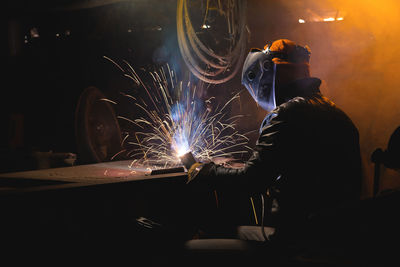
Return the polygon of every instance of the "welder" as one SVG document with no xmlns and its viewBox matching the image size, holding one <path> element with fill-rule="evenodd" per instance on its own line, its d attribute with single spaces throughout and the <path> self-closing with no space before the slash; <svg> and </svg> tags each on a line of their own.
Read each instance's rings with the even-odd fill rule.
<svg viewBox="0 0 400 267">
<path fill-rule="evenodd" d="M 339 248 L 349 243 L 346 237 L 352 234 L 352 206 L 359 201 L 360 197 L 362 173 L 358 130 L 349 117 L 320 91 L 321 80 L 310 75 L 310 48 L 286 39 L 279 39 L 261 49 L 251 49 L 244 63 L 241 80 L 257 105 L 268 112 L 261 124 L 258 138 L 252 154 L 242 168 L 230 168 L 211 162 L 198 162 L 186 167 L 188 171 L 187 188 L 183 205 L 185 211 L 171 227 L 166 225 L 162 227 L 150 220 L 139 220 L 140 225 L 145 224 L 145 229 L 153 229 L 156 237 L 146 239 L 158 241 L 146 241 L 161 247 L 160 251 L 168 254 L 168 258 L 181 259 L 181 253 L 172 258 L 173 251 L 183 244 L 191 266 L 225 266 L 229 265 L 248 266 L 251 259 L 257 263 L 256 255 L 261 255 L 261 261 L 270 260 L 283 252 L 290 254 L 293 248 L 310 253 L 310 246 L 319 249 L 324 242 L 330 246 L 339 241 Z M 261 204 L 261 221 L 256 225 L 234 225 L 235 232 L 228 239 L 212 234 L 226 226 L 232 230 L 232 226 L 213 222 L 218 226 L 210 235 L 198 232 L 198 225 L 203 226 L 202 217 L 207 216 L 210 205 L 202 201 L 208 197 L 199 200 L 197 196 L 207 195 L 233 188 L 248 196 L 260 195 Z M 262 253 L 254 253 L 249 257 L 249 251 L 259 251 L 260 246 Z M 206 218 L 204 223 L 211 221 Z"/>
<path fill-rule="evenodd" d="M 261 49 L 251 49 L 244 63 L 241 77 L 242 83 L 251 95 L 257 105 L 268 112 L 260 127 L 259 134 L 253 153 L 243 168 L 229 168 L 210 162 L 201 162 L 193 164 L 188 170 L 188 185 L 194 190 L 221 190 L 231 187 L 236 187 L 250 194 L 260 194 L 263 202 L 263 224 L 269 231 L 258 231 L 256 235 L 244 232 L 238 234 L 243 238 L 269 242 L 275 240 L 283 241 L 322 238 L 334 232 L 325 222 L 331 222 L 330 215 L 339 214 L 339 210 L 360 198 L 361 182 L 361 162 L 358 130 L 349 117 L 320 91 L 321 80 L 310 75 L 310 57 L 311 51 L 308 46 L 301 46 L 288 39 L 279 39 Z"/>
</svg>

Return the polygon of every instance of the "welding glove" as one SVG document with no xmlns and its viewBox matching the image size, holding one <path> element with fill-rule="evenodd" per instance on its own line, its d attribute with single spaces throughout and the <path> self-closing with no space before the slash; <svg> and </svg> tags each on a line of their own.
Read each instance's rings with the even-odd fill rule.
<svg viewBox="0 0 400 267">
<path fill-rule="evenodd" d="M 199 162 L 196 162 L 189 168 L 188 173 L 188 179 L 187 183 L 190 183 L 198 174 L 201 170 L 204 164 Z"/>
<path fill-rule="evenodd" d="M 188 172 L 188 176 L 187 185 L 190 185 L 189 186 L 197 191 L 206 191 L 213 190 L 215 186 L 214 183 L 213 174 L 214 174 L 213 168 L 216 165 L 212 162 L 207 163 L 203 163 L 197 162 L 198 163 L 194 163 L 189 169 Z"/>
</svg>

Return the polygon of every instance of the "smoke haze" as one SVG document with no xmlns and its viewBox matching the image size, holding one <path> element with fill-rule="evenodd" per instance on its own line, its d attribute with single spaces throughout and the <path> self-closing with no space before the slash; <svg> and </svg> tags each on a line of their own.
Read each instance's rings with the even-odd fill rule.
<svg viewBox="0 0 400 267">
<path fill-rule="evenodd" d="M 398 72 L 400 68 L 400 4 L 397 0 L 369 1 L 362 0 L 294 1 L 284 0 L 267 4 L 263 1 L 250 1 L 248 5 L 249 28 L 251 32 L 249 47 L 262 47 L 267 43 L 279 38 L 289 38 L 302 45 L 309 45 L 311 49 L 311 75 L 323 80 L 321 91 L 347 113 L 359 129 L 364 172 L 363 196 L 371 196 L 372 191 L 374 167 L 370 160 L 371 153 L 377 148 L 386 149 L 388 141 L 392 133 L 400 124 L 400 83 Z M 383 168 L 381 175 L 381 190 L 388 189 L 400 186 L 400 178 L 397 172 Z M 336 11 L 339 16 L 343 16 L 343 21 L 323 22 L 309 22 L 310 18 L 323 17 L 331 11 Z M 299 18 L 304 18 L 307 23 L 298 23 Z M 258 108 L 259 117 L 263 117 L 263 111 Z"/>
</svg>

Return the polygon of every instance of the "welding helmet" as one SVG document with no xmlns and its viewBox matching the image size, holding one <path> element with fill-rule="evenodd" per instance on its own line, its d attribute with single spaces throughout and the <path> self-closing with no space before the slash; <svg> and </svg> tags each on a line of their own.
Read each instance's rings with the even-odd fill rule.
<svg viewBox="0 0 400 267">
<path fill-rule="evenodd" d="M 310 51 L 308 47 L 304 47 L 297 45 L 292 41 L 285 39 L 279 39 L 271 44 L 267 44 L 263 50 L 255 48 L 251 49 L 244 63 L 242 73 L 242 82 L 258 105 L 265 110 L 270 111 L 276 107 L 277 103 L 277 94 L 282 93 L 276 90 L 292 81 L 310 76 L 309 65 Z"/>
</svg>

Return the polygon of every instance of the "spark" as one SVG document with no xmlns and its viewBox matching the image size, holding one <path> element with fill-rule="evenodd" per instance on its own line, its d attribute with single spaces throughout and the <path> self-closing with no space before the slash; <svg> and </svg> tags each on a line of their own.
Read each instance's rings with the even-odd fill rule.
<svg viewBox="0 0 400 267">
<path fill-rule="evenodd" d="M 116 102 L 109 99 L 103 98 L 102 98 L 98 100 L 103 101 L 111 103 L 115 105 L 118 104 Z"/>
<path fill-rule="evenodd" d="M 174 73 L 170 68 L 168 64 L 157 71 L 148 72 L 151 78 L 152 87 L 146 84 L 128 62 L 124 61 L 126 69 L 119 65 L 114 61 L 106 57 L 122 71 L 123 75 L 127 77 L 137 85 L 143 87 L 146 93 L 148 100 L 125 93 L 120 94 L 126 96 L 142 114 L 135 118 L 128 118 L 124 116 L 117 116 L 118 119 L 123 120 L 135 127 L 135 132 L 126 132 L 122 142 L 124 149 L 116 154 L 125 152 L 127 156 L 134 159 L 131 166 L 135 163 L 155 166 L 170 167 L 181 165 L 179 157 L 190 150 L 198 161 L 211 161 L 216 157 L 232 157 L 236 154 L 247 154 L 250 148 L 246 146 L 249 140 L 246 135 L 239 133 L 236 129 L 236 124 L 242 116 L 238 115 L 229 117 L 227 110 L 232 102 L 240 99 L 240 92 L 235 94 L 232 98 L 222 105 L 217 105 L 215 109 L 206 108 L 206 105 L 212 104 L 216 97 L 211 97 L 203 102 L 196 98 L 196 85 L 189 82 L 178 81 Z"/>
</svg>

